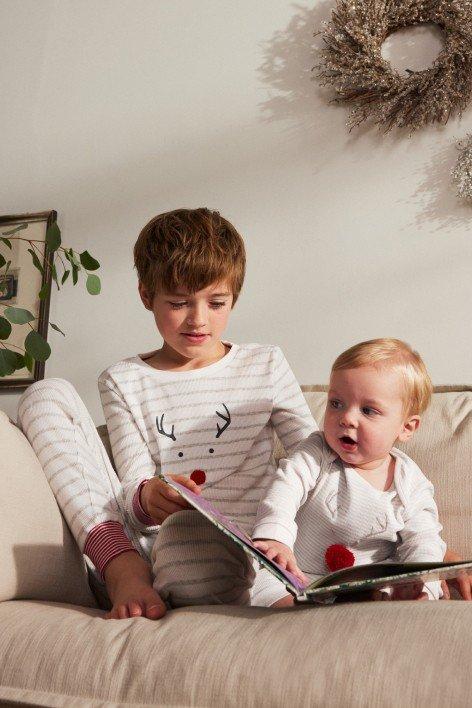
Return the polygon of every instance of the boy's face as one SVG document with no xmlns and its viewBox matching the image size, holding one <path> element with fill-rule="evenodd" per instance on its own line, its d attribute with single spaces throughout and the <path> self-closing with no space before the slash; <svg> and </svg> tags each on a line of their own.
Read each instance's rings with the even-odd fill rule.
<svg viewBox="0 0 472 708">
<path fill-rule="evenodd" d="M 330 447 L 347 465 L 368 470 L 377 468 L 389 454 L 396 440 L 405 441 L 410 437 L 419 425 L 420 416 L 406 416 L 404 409 L 404 397 L 403 382 L 401 373 L 392 369 L 365 366 L 359 368 L 334 371 L 331 376 L 324 425 L 325 438 Z"/>
<path fill-rule="evenodd" d="M 139 290 L 144 306 L 153 312 L 157 327 L 164 340 L 164 348 L 186 360 L 196 359 L 202 364 L 206 359 L 211 360 L 221 351 L 221 336 L 226 327 L 231 310 L 233 298 L 230 286 L 224 281 L 219 283 L 215 283 L 195 293 L 191 294 L 183 289 L 173 293 L 157 292 L 151 300 L 141 282 Z"/>
</svg>

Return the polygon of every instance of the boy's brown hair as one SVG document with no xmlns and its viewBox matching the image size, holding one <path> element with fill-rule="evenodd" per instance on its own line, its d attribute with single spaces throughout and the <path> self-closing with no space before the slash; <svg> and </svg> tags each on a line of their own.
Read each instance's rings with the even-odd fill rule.
<svg viewBox="0 0 472 708">
<path fill-rule="evenodd" d="M 140 233 L 134 247 L 134 260 L 139 279 L 151 298 L 158 291 L 174 292 L 182 288 L 193 294 L 215 282 L 228 281 L 233 295 L 233 306 L 237 299 L 243 283 L 245 272 L 245 250 L 242 238 L 234 227 L 216 211 L 205 208 L 189 209 L 183 208 L 160 214 L 147 223 Z"/>
<path fill-rule="evenodd" d="M 406 415 L 421 415 L 429 405 L 433 389 L 432 383 L 424 363 L 420 355 L 407 343 L 394 338 L 380 338 L 362 342 L 353 346 L 338 356 L 332 367 L 333 372 L 337 370 L 357 368 L 362 366 L 387 367 L 399 370 L 404 380 L 404 407 Z"/>
</svg>

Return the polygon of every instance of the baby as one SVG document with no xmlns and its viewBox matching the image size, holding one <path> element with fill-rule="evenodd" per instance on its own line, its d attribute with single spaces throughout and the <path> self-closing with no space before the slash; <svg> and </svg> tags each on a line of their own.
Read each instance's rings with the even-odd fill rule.
<svg viewBox="0 0 472 708">
<path fill-rule="evenodd" d="M 418 467 L 405 453 L 393 447 L 396 441 L 405 442 L 415 433 L 431 398 L 432 386 L 422 358 L 405 343 L 397 339 L 385 338 L 363 342 L 352 347 L 338 357 L 332 366 L 323 430 L 312 433 L 288 459 L 281 460 L 277 473 L 260 502 L 253 537 L 260 540 L 255 544 L 271 558 L 298 575 L 306 574 L 310 580 L 345 566 L 388 561 L 443 561 L 446 546 L 439 535 L 441 530 L 431 484 Z M 441 595 L 440 582 L 431 582 L 420 589 L 419 599 L 438 599 Z"/>
</svg>

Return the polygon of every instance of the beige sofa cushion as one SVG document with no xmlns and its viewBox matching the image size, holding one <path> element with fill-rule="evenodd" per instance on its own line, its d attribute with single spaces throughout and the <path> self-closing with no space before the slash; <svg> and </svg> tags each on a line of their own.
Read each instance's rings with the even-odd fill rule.
<svg viewBox="0 0 472 708">
<path fill-rule="evenodd" d="M 88 587 L 86 568 L 82 557 L 62 517 L 39 462 L 24 435 L 12 424 L 4 413 L 0 411 L 0 479 L 2 496 L 0 519 L 0 601 L 16 598 L 53 600 L 92 606 L 96 603 Z"/>
<path fill-rule="evenodd" d="M 441 522 L 444 526 L 443 537 L 447 544 L 466 558 L 472 558 L 472 386 L 441 386 L 435 387 L 430 406 L 424 415 L 420 429 L 407 444 L 399 446 L 414 459 L 433 484 Z M 310 408 L 317 422 L 321 427 L 326 401 L 326 386 L 303 386 L 302 388 Z M 284 452 L 279 442 L 275 454 L 279 456 Z"/>
<path fill-rule="evenodd" d="M 25 601 L 0 603 L 0 700 L 23 700 L 30 705 L 67 706 L 108 706 L 141 705 L 276 708 L 307 706 L 335 706 L 366 707 L 427 706 L 431 708 L 472 705 L 472 684 L 469 671 L 472 630 L 470 603 L 448 602 L 360 603 L 326 607 L 298 608 L 280 611 L 263 608 L 199 607 L 174 610 L 157 623 L 142 619 L 104 621 L 98 611 Z"/>
</svg>

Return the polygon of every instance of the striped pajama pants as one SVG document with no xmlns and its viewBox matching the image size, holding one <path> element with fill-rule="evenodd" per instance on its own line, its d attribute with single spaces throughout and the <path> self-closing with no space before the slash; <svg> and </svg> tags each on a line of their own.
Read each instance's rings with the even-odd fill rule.
<svg viewBox="0 0 472 708">
<path fill-rule="evenodd" d="M 241 549 L 196 511 L 185 511 L 172 514 L 161 526 L 158 533 L 145 535 L 133 528 L 123 508 L 121 485 L 87 409 L 72 385 L 63 379 L 45 379 L 30 386 L 19 399 L 18 423 L 35 451 L 63 515 L 80 549 L 84 553 L 87 537 L 94 527 L 109 520 L 120 523 L 135 549 L 152 565 L 155 589 L 173 607 L 200 604 L 248 604 L 268 606 L 287 594 L 285 587 L 266 571 L 257 569 Z M 106 599 L 106 592 L 100 575 L 90 561 L 91 582 L 98 596 Z"/>
</svg>

